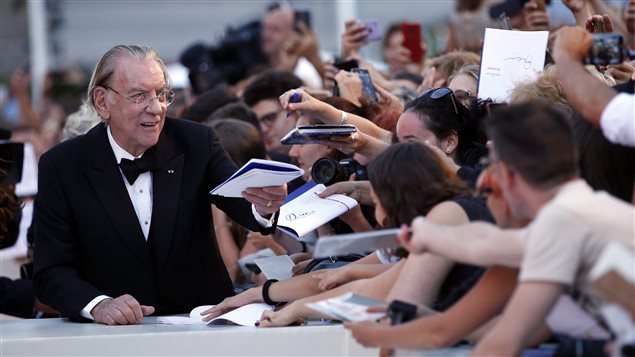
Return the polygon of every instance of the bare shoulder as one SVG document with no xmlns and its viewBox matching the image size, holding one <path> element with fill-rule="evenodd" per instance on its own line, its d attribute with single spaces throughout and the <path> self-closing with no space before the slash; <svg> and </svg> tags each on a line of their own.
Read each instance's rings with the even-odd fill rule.
<svg viewBox="0 0 635 357">
<path fill-rule="evenodd" d="M 443 201 L 432 208 L 426 216 L 426 219 L 436 223 L 452 225 L 457 225 L 469 223 L 469 218 L 467 214 L 461 206 L 457 203 L 453 201 Z"/>
</svg>

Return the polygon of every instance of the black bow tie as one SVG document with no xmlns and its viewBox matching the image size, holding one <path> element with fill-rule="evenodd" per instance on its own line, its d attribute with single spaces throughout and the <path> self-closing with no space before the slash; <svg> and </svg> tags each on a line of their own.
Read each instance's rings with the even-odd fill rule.
<svg viewBox="0 0 635 357">
<path fill-rule="evenodd" d="M 145 172 L 152 171 L 158 169 L 154 155 L 154 154 L 151 150 L 147 150 L 141 158 L 136 159 L 132 160 L 126 159 L 121 159 L 119 166 L 127 180 L 131 185 L 135 182 L 139 175 Z"/>
</svg>

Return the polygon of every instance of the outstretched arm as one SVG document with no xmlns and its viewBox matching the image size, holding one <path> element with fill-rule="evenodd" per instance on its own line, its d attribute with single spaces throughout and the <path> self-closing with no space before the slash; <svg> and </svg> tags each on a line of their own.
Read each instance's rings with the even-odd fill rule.
<svg viewBox="0 0 635 357">
<path fill-rule="evenodd" d="M 412 235 L 408 235 L 408 229 L 404 226 L 398 236 L 403 246 L 411 252 L 417 254 L 425 252 L 429 252 L 443 256 L 457 262 L 482 266 L 499 265 L 511 267 L 518 267 L 521 262 L 523 254 L 523 247 L 519 238 L 521 230 L 503 230 L 492 224 L 481 222 L 476 222 L 455 227 L 436 224 L 422 217 L 417 217 L 412 223 Z"/>
<path fill-rule="evenodd" d="M 534 334 L 541 326 L 547 315 L 555 304 L 560 295 L 564 293 L 565 289 L 564 285 L 544 282 L 522 282 L 516 289 L 500 320 L 492 330 L 481 340 L 473 351 L 471 355 L 518 355 L 522 349 L 527 345 Z"/>
<path fill-rule="evenodd" d="M 592 43 L 592 36 L 583 29 L 578 27 L 567 27 L 562 29 L 556 40 L 553 53 L 553 57 L 557 65 L 557 73 L 568 100 L 576 110 L 580 112 L 584 118 L 599 127 L 602 112 L 612 99 L 617 95 L 616 91 L 592 77 L 584 67 L 582 63 Z"/>
</svg>

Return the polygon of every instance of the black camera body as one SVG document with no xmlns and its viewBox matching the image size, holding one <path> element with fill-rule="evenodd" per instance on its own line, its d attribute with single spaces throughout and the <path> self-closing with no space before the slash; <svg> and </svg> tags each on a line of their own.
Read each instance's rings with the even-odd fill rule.
<svg viewBox="0 0 635 357">
<path fill-rule="evenodd" d="M 347 181 L 353 173 L 356 175 L 356 180 L 368 180 L 367 168 L 352 158 L 347 158 L 340 161 L 339 162 L 329 157 L 324 157 L 317 160 L 313 165 L 311 171 L 311 175 L 314 181 L 319 184 L 323 184 L 327 186 L 337 182 Z"/>
<path fill-rule="evenodd" d="M 190 46 L 180 55 L 180 62 L 190 70 L 189 78 L 195 93 L 201 93 L 221 83 L 234 84 L 247 77 L 253 69 L 266 64 L 266 58 L 260 48 L 261 22 L 253 21 L 244 25 L 234 28 L 227 28 L 225 34 L 216 45 L 208 46 L 202 43 L 198 43 Z"/>
</svg>

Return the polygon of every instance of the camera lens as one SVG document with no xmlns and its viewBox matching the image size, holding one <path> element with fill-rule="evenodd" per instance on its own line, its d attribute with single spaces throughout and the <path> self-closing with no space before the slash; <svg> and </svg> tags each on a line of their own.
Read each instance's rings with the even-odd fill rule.
<svg viewBox="0 0 635 357">
<path fill-rule="evenodd" d="M 314 181 L 319 184 L 329 185 L 337 181 L 338 171 L 338 162 L 328 157 L 324 157 L 317 160 L 313 165 L 311 170 L 311 174 Z"/>
</svg>

